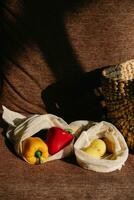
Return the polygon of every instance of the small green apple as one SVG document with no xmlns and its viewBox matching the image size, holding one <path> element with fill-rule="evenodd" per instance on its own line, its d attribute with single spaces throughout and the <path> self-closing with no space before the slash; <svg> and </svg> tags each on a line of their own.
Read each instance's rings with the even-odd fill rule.
<svg viewBox="0 0 134 200">
<path fill-rule="evenodd" d="M 82 150 L 87 153 L 91 156 L 95 158 L 100 159 L 100 156 L 97 150 L 97 149 L 91 147 L 87 147 Z"/>
<path fill-rule="evenodd" d="M 93 140 L 91 144 L 87 147 L 82 149 L 83 151 L 89 154 L 95 158 L 96 158 L 100 159 L 102 155 L 103 156 L 105 154 L 106 150 L 106 145 L 104 141 L 100 139 L 96 139 L 94 140 Z"/>
</svg>

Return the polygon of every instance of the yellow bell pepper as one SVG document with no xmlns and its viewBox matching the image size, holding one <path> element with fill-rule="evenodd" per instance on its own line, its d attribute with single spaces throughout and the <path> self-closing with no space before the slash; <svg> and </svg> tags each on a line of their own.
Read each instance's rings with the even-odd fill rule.
<svg viewBox="0 0 134 200">
<path fill-rule="evenodd" d="M 31 137 L 27 138 L 27 139 L 23 141 L 22 146 L 22 154 L 25 159 L 31 164 L 39 164 L 44 163 L 44 162 L 48 157 L 49 153 L 48 155 L 48 147 L 46 143 L 41 139 L 38 137 Z"/>
</svg>

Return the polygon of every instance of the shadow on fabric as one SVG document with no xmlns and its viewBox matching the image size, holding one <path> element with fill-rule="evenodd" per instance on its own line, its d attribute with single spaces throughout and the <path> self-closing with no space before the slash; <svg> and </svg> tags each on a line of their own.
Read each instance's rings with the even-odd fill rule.
<svg viewBox="0 0 134 200">
<path fill-rule="evenodd" d="M 84 74 L 80 77 L 74 77 L 74 81 L 71 81 L 67 83 L 61 81 L 53 84 L 48 87 L 42 91 L 42 98 L 48 112 L 51 113 L 55 114 L 63 118 L 67 121 L 70 122 L 76 120 L 87 120 L 98 121 L 102 120 L 105 114 L 105 110 L 102 107 L 101 102 L 104 98 L 101 96 L 97 96 L 95 93 L 95 89 L 98 89 L 101 85 L 101 75 L 102 69 L 98 69 Z"/>
</svg>

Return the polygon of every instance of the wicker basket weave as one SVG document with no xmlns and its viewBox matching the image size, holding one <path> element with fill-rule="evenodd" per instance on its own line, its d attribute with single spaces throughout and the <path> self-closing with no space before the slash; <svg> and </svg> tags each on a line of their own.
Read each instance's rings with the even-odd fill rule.
<svg viewBox="0 0 134 200">
<path fill-rule="evenodd" d="M 126 140 L 127 143 L 130 150 L 134 151 L 134 60 L 130 60 L 119 65 L 111 66 L 103 70 L 102 74 L 103 78 L 102 83 L 102 92 L 104 97 L 105 103 L 107 110 L 107 114 L 108 120 L 110 120 L 121 132 Z"/>
</svg>

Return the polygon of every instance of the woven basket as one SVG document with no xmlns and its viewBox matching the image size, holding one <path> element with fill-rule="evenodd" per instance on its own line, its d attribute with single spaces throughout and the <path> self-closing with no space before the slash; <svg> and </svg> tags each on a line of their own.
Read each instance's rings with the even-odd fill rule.
<svg viewBox="0 0 134 200">
<path fill-rule="evenodd" d="M 102 93 L 104 97 L 105 103 L 107 110 L 107 116 L 109 121 L 110 121 L 120 130 L 124 137 L 127 143 L 130 150 L 134 151 L 134 60 L 130 60 L 119 65 L 111 66 L 103 70 L 102 75 L 103 76 L 102 83 Z"/>
</svg>

